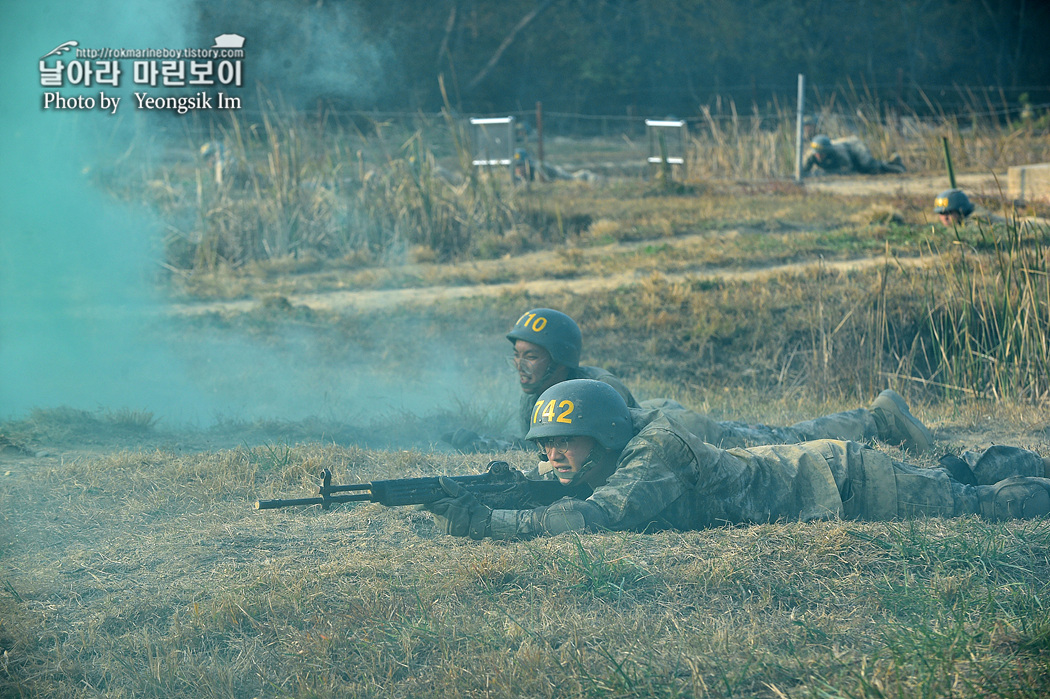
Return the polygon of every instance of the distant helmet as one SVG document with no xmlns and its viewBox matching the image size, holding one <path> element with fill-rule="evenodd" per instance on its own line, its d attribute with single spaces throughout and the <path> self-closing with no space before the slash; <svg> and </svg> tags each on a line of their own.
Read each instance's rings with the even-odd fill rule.
<svg viewBox="0 0 1050 699">
<path fill-rule="evenodd" d="M 216 141 L 208 141 L 200 147 L 199 152 L 202 158 L 206 160 L 213 158 L 220 160 L 224 160 L 226 155 L 224 142 Z"/>
<path fill-rule="evenodd" d="M 621 395 L 608 384 L 590 379 L 574 379 L 558 383 L 544 391 L 536 401 L 526 439 L 537 440 L 549 437 L 569 437 L 581 435 L 591 437 L 605 449 L 621 451 L 633 436 L 632 420 L 628 406 Z"/>
<path fill-rule="evenodd" d="M 950 189 L 943 192 L 936 197 L 934 203 L 934 213 L 939 214 L 944 214 L 954 212 L 959 212 L 964 216 L 968 216 L 974 211 L 975 207 L 964 192 L 959 189 Z"/>
<path fill-rule="evenodd" d="M 514 156 L 513 156 L 515 160 L 527 162 L 531 160 L 527 150 L 520 148 L 514 150 Z"/>
<path fill-rule="evenodd" d="M 810 147 L 817 151 L 823 151 L 831 149 L 832 144 L 830 138 L 825 135 L 818 135 L 813 138 Z"/>
<path fill-rule="evenodd" d="M 582 345 L 582 337 L 580 329 L 574 320 L 564 313 L 549 308 L 536 308 L 528 311 L 519 318 L 514 327 L 506 336 L 511 343 L 522 340 L 538 345 L 546 349 L 555 363 L 573 368 L 578 368 Z"/>
</svg>

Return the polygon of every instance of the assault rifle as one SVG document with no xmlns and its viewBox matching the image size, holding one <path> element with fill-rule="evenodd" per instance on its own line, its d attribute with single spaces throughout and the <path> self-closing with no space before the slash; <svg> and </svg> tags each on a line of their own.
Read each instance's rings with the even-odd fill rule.
<svg viewBox="0 0 1050 699">
<path fill-rule="evenodd" d="M 353 502 L 376 502 L 388 507 L 427 504 L 448 497 L 437 477 L 426 477 L 372 481 L 368 483 L 341 485 L 332 485 L 332 472 L 327 467 L 320 472 L 321 482 L 318 496 L 307 498 L 259 500 L 254 503 L 255 510 L 265 510 L 296 506 L 320 504 L 325 511 L 335 504 Z M 590 487 L 583 484 L 567 486 L 555 480 L 531 480 L 504 461 L 491 461 L 483 474 L 448 477 L 475 495 L 485 504 L 494 509 L 527 509 L 551 504 L 565 497 L 584 499 L 592 493 Z"/>
</svg>

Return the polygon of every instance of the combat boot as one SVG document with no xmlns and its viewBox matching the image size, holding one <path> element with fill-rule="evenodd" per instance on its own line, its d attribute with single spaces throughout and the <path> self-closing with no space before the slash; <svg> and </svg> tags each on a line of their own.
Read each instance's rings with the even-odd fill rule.
<svg viewBox="0 0 1050 699">
<path fill-rule="evenodd" d="M 975 488 L 977 495 L 977 514 L 989 520 L 1022 519 L 1035 519 L 1050 514 L 1050 479 L 1031 477 L 1012 477 L 990 486 L 979 486 Z"/>
<path fill-rule="evenodd" d="M 897 444 L 914 453 L 921 453 L 933 448 L 933 436 L 927 427 L 910 413 L 908 406 L 902 397 L 890 388 L 881 392 L 869 409 L 876 423 L 879 439 L 890 444 Z"/>
</svg>

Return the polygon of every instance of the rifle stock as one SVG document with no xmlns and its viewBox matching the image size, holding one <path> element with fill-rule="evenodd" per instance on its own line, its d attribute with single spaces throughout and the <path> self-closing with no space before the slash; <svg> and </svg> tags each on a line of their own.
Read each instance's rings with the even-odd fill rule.
<svg viewBox="0 0 1050 699">
<path fill-rule="evenodd" d="M 441 485 L 438 477 L 425 477 L 371 481 L 367 483 L 342 485 L 331 485 L 332 473 L 327 467 L 321 471 L 321 483 L 318 496 L 309 498 L 259 500 L 253 505 L 256 510 L 263 510 L 320 504 L 325 511 L 335 504 L 353 502 L 375 502 L 389 507 L 426 504 L 448 497 Z M 592 490 L 584 485 L 570 487 L 552 480 L 531 480 L 505 462 L 494 461 L 489 463 L 487 471 L 482 474 L 454 476 L 450 477 L 493 509 L 524 509 L 551 504 L 564 497 L 587 498 Z"/>
</svg>

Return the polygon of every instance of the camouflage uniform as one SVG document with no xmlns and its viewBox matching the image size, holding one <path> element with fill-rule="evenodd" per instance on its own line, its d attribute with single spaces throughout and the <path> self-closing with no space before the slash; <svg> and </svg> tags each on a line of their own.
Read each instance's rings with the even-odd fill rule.
<svg viewBox="0 0 1050 699">
<path fill-rule="evenodd" d="M 863 442 L 869 442 L 881 436 L 875 416 L 871 410 L 862 408 L 836 413 L 797 423 L 787 427 L 753 424 L 737 421 L 716 421 L 706 416 L 689 410 L 673 400 L 658 399 L 643 402 L 640 407 L 660 410 L 691 433 L 709 444 L 723 448 L 744 447 L 759 445 L 796 443 L 821 439 L 839 439 Z M 890 441 L 887 434 L 882 434 L 884 441 Z"/>
<path fill-rule="evenodd" d="M 858 173 L 865 174 L 904 173 L 905 169 L 898 156 L 887 162 L 874 158 L 868 147 L 856 136 L 832 139 L 829 146 L 819 149 L 822 157 L 818 159 L 818 149 L 811 144 L 808 148 L 803 160 L 803 173 L 808 174 L 814 166 L 828 173 L 843 174 Z"/>
<path fill-rule="evenodd" d="M 798 442 L 819 439 L 840 439 L 869 442 L 877 438 L 893 444 L 902 444 L 915 451 L 923 451 L 932 445 L 932 434 L 908 413 L 902 398 L 893 393 L 897 408 L 881 395 L 871 409 L 858 409 L 826 416 L 784 427 L 751 424 L 735 421 L 720 422 L 691 411 L 671 399 L 655 399 L 639 403 L 622 381 L 606 370 L 596 367 L 579 365 L 582 336 L 576 322 L 563 313 L 552 309 L 539 308 L 528 311 L 520 317 L 506 338 L 513 343 L 524 341 L 541 346 L 550 354 L 552 361 L 566 370 L 564 381 L 579 379 L 597 380 L 613 388 L 630 408 L 660 408 L 671 414 L 691 432 L 706 442 L 723 448 Z M 529 447 L 519 439 L 508 440 L 479 435 L 472 430 L 460 429 L 442 437 L 462 452 L 491 451 Z M 519 399 L 519 422 L 522 436 L 528 433 L 538 393 L 525 391 Z M 902 426 L 877 409 L 881 402 L 908 424 Z"/>
<path fill-rule="evenodd" d="M 978 513 L 995 519 L 1012 514 L 980 495 L 979 486 L 959 483 L 942 470 L 919 468 L 892 460 L 888 455 L 852 441 L 820 440 L 801 444 L 722 449 L 706 443 L 662 410 L 631 410 L 634 436 L 619 455 L 615 470 L 586 500 L 564 499 L 546 507 L 522 510 L 494 510 L 487 535 L 501 539 L 527 538 L 576 530 L 614 530 L 653 531 L 663 529 L 691 530 L 725 524 L 815 520 L 835 518 L 882 520 L 920 516 L 958 516 Z M 1001 446 L 995 476 L 1043 476 L 1045 467 L 1040 456 L 1026 450 Z M 992 487 L 1003 491 L 1019 479 L 1011 479 Z M 1028 478 L 1019 480 L 1044 482 L 1050 491 L 1050 479 Z"/>
<path fill-rule="evenodd" d="M 595 367 L 579 367 L 590 371 L 571 378 L 591 378 L 609 384 L 623 397 L 629 408 L 660 410 L 691 433 L 707 443 L 721 448 L 746 447 L 759 445 L 788 444 L 824 439 L 834 439 L 868 443 L 877 439 L 894 444 L 905 443 L 919 453 L 928 449 L 933 437 L 927 432 L 917 445 L 909 441 L 897 426 L 887 423 L 887 419 L 875 409 L 862 408 L 830 414 L 784 427 L 733 421 L 717 421 L 705 415 L 689 410 L 676 401 L 669 399 L 650 399 L 637 404 L 627 388 L 610 373 Z M 521 400 L 519 415 L 527 435 L 537 396 L 527 393 Z"/>
<path fill-rule="evenodd" d="M 1009 222 L 1007 218 L 996 214 L 981 206 L 977 206 L 973 212 L 964 219 L 964 224 L 977 225 L 979 224 L 984 225 L 1007 224 Z"/>
</svg>

